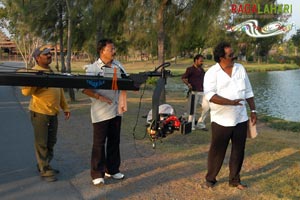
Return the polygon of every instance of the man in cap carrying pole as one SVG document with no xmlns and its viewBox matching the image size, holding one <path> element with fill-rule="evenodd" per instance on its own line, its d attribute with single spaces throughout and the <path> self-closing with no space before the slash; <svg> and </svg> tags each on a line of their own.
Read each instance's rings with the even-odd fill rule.
<svg viewBox="0 0 300 200">
<path fill-rule="evenodd" d="M 63 89 L 59 88 L 26 87 L 21 88 L 23 95 L 27 96 L 32 95 L 29 106 L 31 121 L 33 126 L 34 132 L 34 139 L 35 153 L 37 161 L 37 167 L 41 177 L 45 180 L 49 182 L 56 181 L 56 174 L 60 172 L 50 166 L 50 162 L 53 158 L 54 152 L 54 145 L 56 144 L 57 138 L 58 119 L 57 116 L 59 112 L 60 108 L 64 111 L 66 121 L 70 117 L 70 113 L 68 105 L 64 95 Z M 52 71 L 49 65 L 52 61 L 51 48 L 46 46 L 42 46 L 34 50 L 33 55 L 32 55 L 36 62 L 36 64 L 31 70 L 42 71 L 45 73 L 51 73 Z"/>
</svg>

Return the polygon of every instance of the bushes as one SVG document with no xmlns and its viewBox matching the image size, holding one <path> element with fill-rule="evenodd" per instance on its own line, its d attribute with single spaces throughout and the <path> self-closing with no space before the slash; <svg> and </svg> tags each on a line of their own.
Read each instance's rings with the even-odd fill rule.
<svg viewBox="0 0 300 200">
<path fill-rule="evenodd" d="M 252 55 L 248 57 L 248 61 L 251 62 L 255 61 L 254 60 L 254 57 Z"/>
<path fill-rule="evenodd" d="M 300 57 L 298 56 L 289 56 L 291 57 L 287 56 L 281 56 L 280 59 L 281 57 L 280 61 L 282 61 L 279 63 L 287 63 L 292 64 L 294 63 L 298 65 L 299 67 L 300 65 Z"/>
<path fill-rule="evenodd" d="M 262 63 L 277 64 L 298 64 L 296 65 L 300 67 L 300 57 L 298 56 L 287 56 L 271 55 L 273 56 L 265 57 L 260 57 Z M 253 56 L 249 56 L 247 60 L 248 62 L 252 62 L 254 61 L 254 57 Z"/>
<path fill-rule="evenodd" d="M 207 60 L 212 60 L 213 56 L 211 54 L 207 54 L 206 57 Z"/>
<path fill-rule="evenodd" d="M 295 56 L 292 58 L 295 64 L 296 63 L 300 68 L 300 57 L 299 56 Z"/>
</svg>

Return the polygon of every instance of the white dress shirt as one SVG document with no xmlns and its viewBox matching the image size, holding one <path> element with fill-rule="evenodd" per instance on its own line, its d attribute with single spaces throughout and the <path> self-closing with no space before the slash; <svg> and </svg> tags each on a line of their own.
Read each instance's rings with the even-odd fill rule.
<svg viewBox="0 0 300 200">
<path fill-rule="evenodd" d="M 226 73 L 224 72 L 219 63 L 217 63 L 210 68 L 205 74 L 204 81 L 204 89 L 205 97 L 208 101 L 216 94 L 220 96 L 231 100 L 238 99 L 245 99 L 242 102 L 241 100 L 242 106 L 224 105 L 216 104 L 212 102 L 209 102 L 210 107 L 211 111 L 211 121 L 223 126 L 228 127 L 237 125 L 237 124 L 248 120 L 246 105 L 246 99 L 254 96 L 250 82 L 247 74 L 245 68 L 241 64 L 235 63 L 234 64 L 231 77 Z"/>
</svg>

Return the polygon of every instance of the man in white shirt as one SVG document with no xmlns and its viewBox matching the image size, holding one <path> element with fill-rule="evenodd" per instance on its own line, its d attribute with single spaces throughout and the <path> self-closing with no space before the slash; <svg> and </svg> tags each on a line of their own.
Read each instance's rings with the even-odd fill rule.
<svg viewBox="0 0 300 200">
<path fill-rule="evenodd" d="M 210 68 L 206 73 L 204 79 L 204 90 L 205 96 L 209 102 L 211 111 L 211 117 L 212 139 L 208 155 L 208 171 L 206 177 L 206 185 L 209 187 L 213 187 L 217 182 L 216 178 L 222 166 L 223 161 L 225 157 L 227 146 L 231 140 L 231 152 L 229 164 L 229 186 L 237 188 L 241 190 L 245 189 L 247 185 L 241 183 L 240 176 L 240 171 L 242 167 L 247 134 L 248 120 L 246 105 L 247 101 L 251 111 L 250 121 L 255 124 L 257 119 L 253 92 L 245 68 L 240 64 L 234 62 L 233 51 L 230 44 L 222 41 L 214 50 L 214 58 L 217 63 Z"/>
<path fill-rule="evenodd" d="M 124 179 L 124 174 L 120 173 L 119 167 L 121 163 L 120 150 L 120 136 L 122 113 L 119 112 L 119 103 L 120 91 L 116 89 L 115 90 L 93 89 L 84 89 L 82 92 L 90 97 L 92 102 L 91 107 L 91 116 L 93 127 L 93 143 L 91 161 L 91 171 L 92 183 L 96 186 L 104 185 L 104 177 L 111 177 L 115 179 Z M 98 75 L 106 77 L 112 77 L 114 72 L 116 72 L 116 74 L 125 73 L 124 69 L 118 61 L 114 60 L 115 53 L 115 48 L 111 39 L 101 39 L 97 45 L 97 52 L 99 55 L 99 59 L 90 65 L 86 66 L 86 74 L 96 76 Z"/>
</svg>

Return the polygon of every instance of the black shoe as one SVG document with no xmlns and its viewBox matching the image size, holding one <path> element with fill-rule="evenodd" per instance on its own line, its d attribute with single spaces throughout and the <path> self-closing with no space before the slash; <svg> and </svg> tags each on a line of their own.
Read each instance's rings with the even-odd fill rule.
<svg viewBox="0 0 300 200">
<path fill-rule="evenodd" d="M 247 188 L 248 186 L 245 184 L 240 183 L 234 184 L 230 184 L 229 182 L 229 186 L 231 187 L 235 187 L 240 190 L 243 190 Z"/>
<path fill-rule="evenodd" d="M 207 188 L 213 188 L 216 184 L 218 182 L 214 181 L 216 182 L 206 181 L 206 184 L 205 184 Z"/>
</svg>

